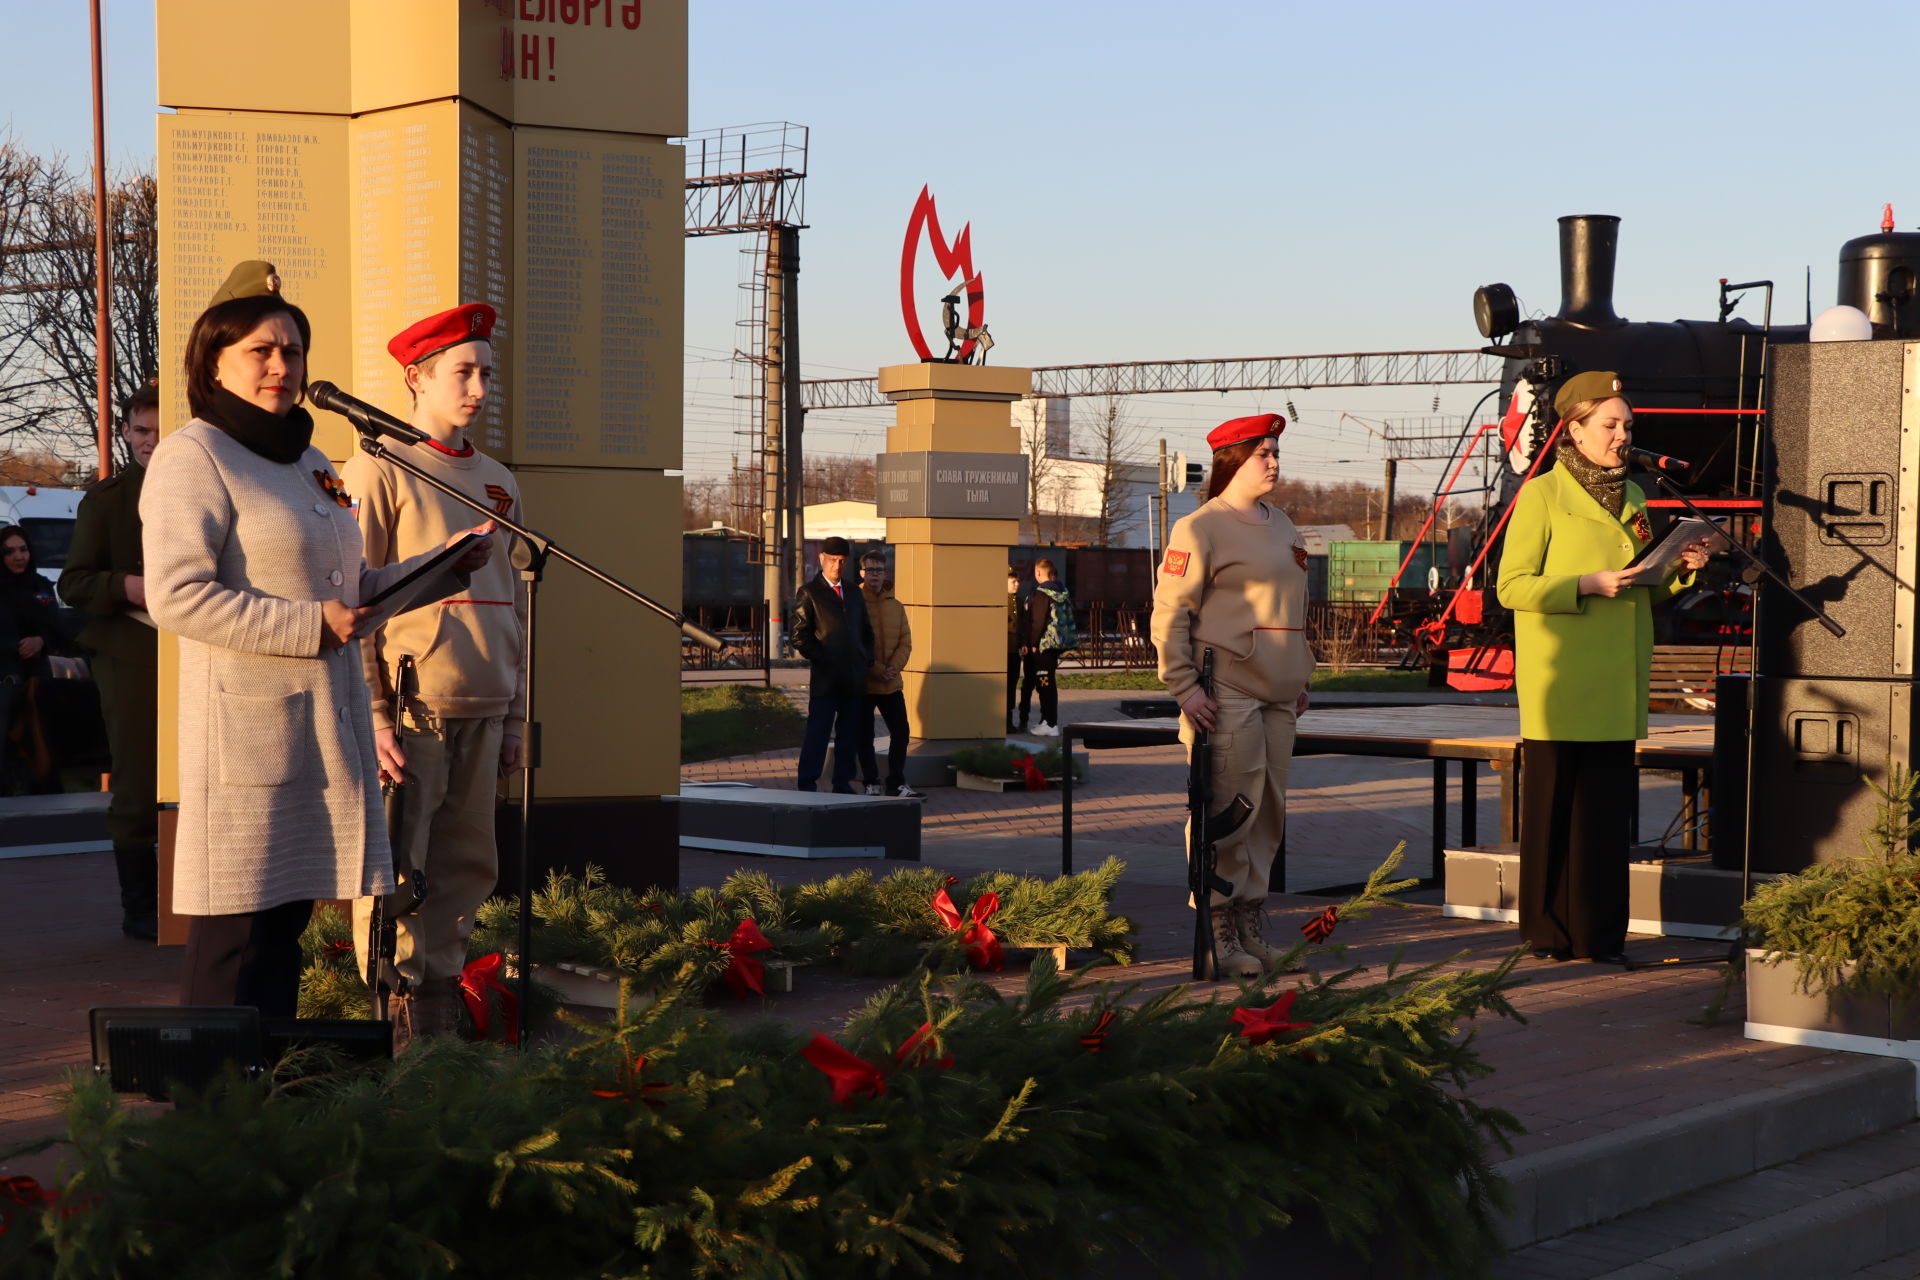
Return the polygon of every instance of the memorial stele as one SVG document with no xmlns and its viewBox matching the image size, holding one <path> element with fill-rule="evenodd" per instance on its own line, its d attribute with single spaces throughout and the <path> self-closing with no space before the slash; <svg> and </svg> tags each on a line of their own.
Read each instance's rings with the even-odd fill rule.
<svg viewBox="0 0 1920 1280">
<path fill-rule="evenodd" d="M 687 0 L 324 0 L 239 19 L 231 0 L 158 0 L 159 156 L 163 422 L 167 430 L 188 421 L 181 364 L 190 326 L 235 261 L 267 259 L 314 324 L 309 374 L 406 418 L 409 396 L 385 340 L 414 319 L 469 301 L 496 306 L 495 382 L 476 442 L 515 470 L 531 525 L 574 553 L 676 608 L 680 590 L 681 428 L 683 269 L 683 150 L 667 140 L 686 134 Z M 679 636 L 670 625 L 554 560 L 538 592 L 536 692 L 544 745 L 537 794 L 541 801 L 658 797 L 678 790 Z M 162 650 L 161 796 L 175 800 L 172 645 Z M 316 410 L 316 443 L 339 465 L 356 444 L 344 419 Z"/>
</svg>

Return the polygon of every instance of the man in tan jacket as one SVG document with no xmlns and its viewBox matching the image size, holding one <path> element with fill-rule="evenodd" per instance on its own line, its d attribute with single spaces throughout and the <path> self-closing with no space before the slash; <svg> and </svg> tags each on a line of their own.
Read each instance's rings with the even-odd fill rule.
<svg viewBox="0 0 1920 1280">
<path fill-rule="evenodd" d="M 387 979 L 401 995 L 395 1018 L 398 1036 L 452 1034 L 458 1026 L 460 977 L 477 908 L 494 889 L 497 877 L 494 815 L 498 777 L 519 767 L 526 697 L 524 658 L 526 592 L 507 554 L 496 554 L 460 595 L 396 617 L 361 644 L 366 676 L 372 695 L 376 750 L 383 775 L 405 781 L 402 829 L 392 834 L 399 864 L 425 873 L 429 894 L 417 913 L 397 915 L 394 966 Z M 408 460 L 504 516 L 521 517 L 517 483 L 505 466 L 477 451 L 468 433 L 483 406 L 492 378 L 493 307 L 469 304 L 418 321 L 388 342 L 414 398 L 412 423 L 430 439 L 410 451 Z M 387 461 L 357 453 L 344 467 L 343 481 L 353 497 L 369 567 L 379 567 L 437 545 L 474 522 L 474 511 Z M 394 674 L 403 655 L 415 659 L 419 694 L 396 706 Z M 355 903 L 355 935 L 364 961 L 372 898 Z"/>
<path fill-rule="evenodd" d="M 862 591 L 873 632 L 873 659 L 867 675 L 860 764 L 866 794 L 915 798 L 922 795 L 905 782 L 904 769 L 910 733 L 905 705 L 902 673 L 911 650 L 911 637 L 904 608 L 892 592 L 883 551 L 874 547 L 863 554 L 861 561 Z M 872 714 L 878 710 L 889 733 L 888 768 L 884 786 L 880 783 L 872 731 Z"/>
</svg>

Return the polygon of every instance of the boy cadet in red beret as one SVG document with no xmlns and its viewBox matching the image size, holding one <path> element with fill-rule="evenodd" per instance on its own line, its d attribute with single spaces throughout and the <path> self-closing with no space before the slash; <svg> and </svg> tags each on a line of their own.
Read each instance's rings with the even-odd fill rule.
<svg viewBox="0 0 1920 1280">
<path fill-rule="evenodd" d="M 519 766 L 526 697 L 524 658 L 525 592 L 507 554 L 496 554 L 457 597 L 399 615 L 362 643 L 381 771 L 408 782 L 401 831 L 394 833 L 395 854 L 425 874 L 429 894 L 417 914 L 396 916 L 395 971 L 387 976 L 400 996 L 394 1015 L 396 1038 L 453 1033 L 458 1025 L 459 981 L 476 912 L 498 879 L 493 814 L 498 777 Z M 430 439 L 409 452 L 408 460 L 504 516 L 522 518 L 518 484 L 505 466 L 477 451 L 469 434 L 489 391 L 493 368 L 491 336 L 497 313 L 487 304 L 471 303 L 420 320 L 389 340 L 388 351 L 402 366 L 414 403 L 411 422 Z M 382 567 L 438 545 L 475 522 L 472 510 L 390 463 L 358 452 L 342 471 L 347 491 L 354 496 L 369 567 Z M 393 701 L 396 666 L 404 655 L 415 660 L 419 689 L 395 720 Z M 355 903 L 355 937 L 364 957 L 373 901 Z"/>
</svg>

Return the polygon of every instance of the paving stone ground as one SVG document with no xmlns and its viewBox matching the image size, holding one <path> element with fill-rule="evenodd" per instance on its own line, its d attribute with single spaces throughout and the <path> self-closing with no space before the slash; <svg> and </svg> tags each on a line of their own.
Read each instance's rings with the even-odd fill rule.
<svg viewBox="0 0 1920 1280">
<path fill-rule="evenodd" d="M 1722 948 L 1695 940 L 1635 937 L 1627 950 L 1643 969 L 1521 961 L 1525 984 L 1513 997 L 1527 1021 L 1489 1020 L 1475 1030 L 1493 1075 L 1471 1087 L 1476 1098 L 1511 1111 L 1526 1127 L 1514 1153 L 1537 1152 L 1759 1088 L 1805 1080 L 1841 1065 L 1845 1055 L 1743 1040 L 1737 988 L 1729 1014 L 1711 1026 L 1698 1021 L 1721 987 L 1718 966 L 1661 964 L 1676 957 L 1712 959 Z M 0 1148 L 57 1131 L 63 1075 L 87 1065 L 86 1010 L 101 1004 L 166 1004 L 175 998 L 180 950 L 134 944 L 119 936 L 110 854 L 0 859 Z M 1184 904 L 1180 834 L 1183 768 L 1177 749 L 1097 752 L 1087 784 L 1076 792 L 1076 854 L 1080 868 L 1112 853 L 1128 862 L 1115 905 L 1140 924 L 1142 962 L 1112 973 L 1150 992 L 1187 981 L 1191 917 Z M 1410 871 L 1425 870 L 1431 771 L 1425 763 L 1327 756 L 1296 761 L 1291 802 L 1289 885 L 1296 891 L 1360 881 L 1398 841 L 1408 842 Z M 1057 792 L 985 794 L 933 789 L 925 802 L 923 861 L 964 876 L 989 867 L 1051 876 L 1060 872 Z M 1491 966 L 1516 943 L 1511 926 L 1445 918 L 1428 892 L 1407 908 L 1343 927 L 1338 937 L 1359 961 L 1381 965 L 1400 947 L 1408 960 Z M 774 1015 L 800 1026 L 832 1030 L 873 988 L 829 971 L 803 971 L 795 993 L 730 1011 L 732 1016 Z M 757 859 L 682 850 L 682 884 L 714 884 L 745 861 L 786 881 L 815 878 L 864 862 Z M 687 766 L 684 778 L 792 786 L 794 751 Z M 1649 775 L 1643 789 L 1643 831 L 1656 833 L 1678 806 L 1678 784 Z M 1270 902 L 1270 933 L 1289 933 L 1327 899 L 1277 895 Z M 1077 720 L 1112 718 L 1117 696 L 1066 690 L 1064 715 Z M 52 1175 L 58 1152 L 0 1162 L 0 1174 Z M 1497 787 L 1481 787 L 1481 831 L 1495 832 Z"/>
</svg>

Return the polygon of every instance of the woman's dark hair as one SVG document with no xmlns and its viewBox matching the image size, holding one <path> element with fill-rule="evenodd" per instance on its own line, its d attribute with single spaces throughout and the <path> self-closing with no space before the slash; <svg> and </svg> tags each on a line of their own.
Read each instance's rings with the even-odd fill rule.
<svg viewBox="0 0 1920 1280">
<path fill-rule="evenodd" d="M 35 574 L 38 570 L 37 557 L 34 551 L 32 540 L 18 523 L 0 526 L 0 557 L 4 557 L 6 540 L 11 536 L 18 536 L 26 545 L 29 557 L 27 566 L 20 576 L 25 577 Z"/>
<path fill-rule="evenodd" d="M 217 388 L 215 373 L 219 352 L 242 340 L 272 314 L 282 311 L 292 316 L 304 347 L 311 350 L 311 329 L 309 320 L 300 308 L 275 293 L 225 301 L 209 308 L 196 320 L 187 345 L 185 364 L 189 409 L 196 416 L 201 416 L 204 408 L 212 404 Z M 306 374 L 303 366 L 300 394 L 304 397 L 306 390 Z"/>
<path fill-rule="evenodd" d="M 1207 494 L 1209 499 L 1217 497 L 1223 492 L 1239 468 L 1269 437 L 1257 437 L 1230 445 L 1214 453 Z"/>
</svg>

